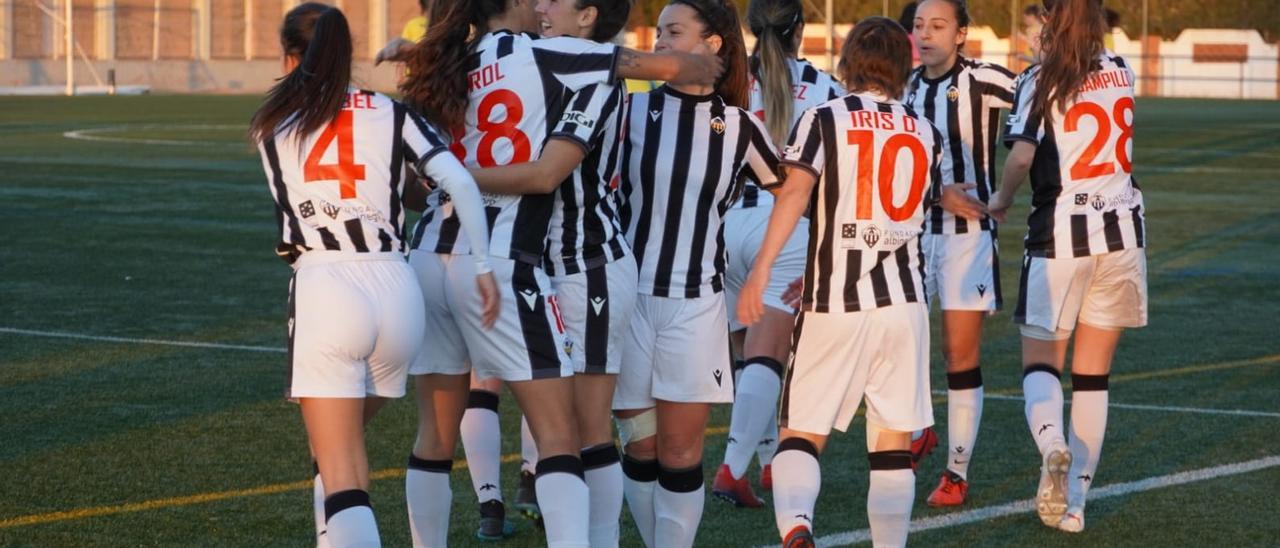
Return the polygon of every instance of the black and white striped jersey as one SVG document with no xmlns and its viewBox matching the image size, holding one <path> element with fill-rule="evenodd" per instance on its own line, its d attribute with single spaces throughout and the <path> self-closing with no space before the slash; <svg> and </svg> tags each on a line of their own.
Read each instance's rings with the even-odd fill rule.
<svg viewBox="0 0 1280 548">
<path fill-rule="evenodd" d="M 817 68 L 805 59 L 788 58 L 793 92 L 794 106 L 791 123 L 792 128 L 805 110 L 842 96 L 847 93 L 843 86 L 831 75 Z M 734 203 L 734 208 L 744 208 L 770 206 L 773 201 L 772 195 L 753 185 L 747 185 L 743 190 L 741 198 Z M 753 67 L 752 72 L 750 100 L 750 111 L 763 121 L 766 117 L 758 67 Z"/>
<path fill-rule="evenodd" d="M 469 98 L 465 128 L 455 129 L 450 149 L 468 168 L 482 168 L 526 162 L 541 150 L 554 122 L 560 119 L 570 95 L 590 85 L 613 82 L 617 46 L 572 38 L 537 39 L 528 35 L 501 30 L 482 36 L 470 60 L 471 66 L 468 72 Z M 485 193 L 484 200 L 489 220 L 490 254 L 531 264 L 541 264 L 554 200 L 552 195 L 502 195 Z M 456 254 L 470 253 L 446 193 L 435 192 L 427 200 L 438 208 L 425 214 L 415 229 L 413 249 Z"/>
<path fill-rule="evenodd" d="M 349 252 L 404 252 L 404 212 L 401 204 L 407 168 L 418 170 L 435 155 L 447 151 L 446 144 L 432 129 L 403 105 L 377 93 L 351 88 L 341 110 L 327 126 L 311 134 L 299 136 L 292 132 L 279 133 L 259 144 L 262 161 L 275 202 L 280 238 L 276 253 L 292 265 L 302 253 L 314 250 Z"/>
<path fill-rule="evenodd" d="M 1021 139 L 1037 146 L 1030 174 L 1033 194 L 1025 245 L 1026 254 L 1050 258 L 1081 257 L 1145 246 L 1144 203 L 1142 193 L 1132 174 L 1134 107 L 1134 74 L 1123 58 L 1105 50 L 1074 100 L 1061 109 L 1055 107 L 1047 109 L 1048 119 L 1032 110 L 1032 97 L 1040 76 L 1038 65 L 1019 75 L 1014 108 L 1006 125 L 1005 142 L 1009 147 Z"/>
<path fill-rule="evenodd" d="M 923 65 L 914 70 L 909 80 L 905 104 L 919 116 L 929 120 L 943 135 L 941 167 L 943 184 L 975 182 L 978 187 L 968 192 L 984 203 L 988 202 L 995 189 L 996 167 L 996 145 L 999 139 L 1000 110 L 1012 107 L 1015 75 L 1002 66 L 959 57 L 950 71 L 936 79 L 926 78 Z M 948 212 L 934 204 L 926 214 L 926 231 L 936 234 L 966 233 L 976 230 L 991 230 L 995 223 L 987 215 L 975 223 Z"/>
<path fill-rule="evenodd" d="M 746 110 L 728 105 L 717 95 L 693 96 L 664 86 L 654 91 L 630 95 L 626 116 L 621 187 L 622 195 L 621 218 L 639 269 L 639 293 L 648 295 L 678 298 L 695 298 L 722 292 L 725 266 L 723 217 L 744 181 L 767 187 L 777 183 L 778 158 L 762 122 Z"/>
<path fill-rule="evenodd" d="M 802 309 L 820 313 L 864 311 L 891 305 L 924 301 L 924 271 L 920 240 L 927 198 L 937 197 L 942 137 L 938 130 L 897 101 L 867 93 L 855 93 L 804 112 L 783 154 L 783 164 L 810 171 L 818 180 L 810 201 L 809 259 L 804 275 Z"/>
<path fill-rule="evenodd" d="M 616 209 L 616 199 L 612 196 L 618 185 L 621 150 L 618 134 L 626 95 L 623 88 L 610 84 L 595 84 L 582 89 L 570 100 L 551 137 L 570 139 L 584 148 L 586 155 L 581 163 L 554 193 L 554 203 L 543 264 L 549 275 L 567 275 L 586 271 L 624 257 L 628 250 Z"/>
</svg>

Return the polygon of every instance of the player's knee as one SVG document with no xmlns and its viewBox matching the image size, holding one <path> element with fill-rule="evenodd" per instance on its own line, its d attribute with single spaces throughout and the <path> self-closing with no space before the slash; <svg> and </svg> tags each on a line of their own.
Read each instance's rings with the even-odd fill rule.
<svg viewBox="0 0 1280 548">
<path fill-rule="evenodd" d="M 1036 325 L 1020 325 L 1020 332 L 1023 337 L 1036 340 L 1050 342 L 1055 342 L 1068 339 L 1072 334 L 1071 330 L 1061 330 L 1052 331 Z"/>
<path fill-rule="evenodd" d="M 628 413 L 620 415 L 617 419 L 620 440 L 627 454 L 637 458 L 651 459 L 656 457 L 656 446 L 657 420 L 656 409 L 651 408 L 642 411 L 637 414 Z"/>
</svg>

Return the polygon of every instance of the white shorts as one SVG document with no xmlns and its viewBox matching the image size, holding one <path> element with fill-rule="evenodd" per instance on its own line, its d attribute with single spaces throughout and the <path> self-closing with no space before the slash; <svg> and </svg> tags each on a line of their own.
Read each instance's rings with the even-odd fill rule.
<svg viewBox="0 0 1280 548">
<path fill-rule="evenodd" d="M 551 277 L 551 281 L 566 328 L 575 373 L 602 374 L 618 374 L 621 367 L 623 349 L 636 303 L 638 280 L 638 272 L 634 258 L 629 255 L 605 265 L 575 274 Z"/>
<path fill-rule="evenodd" d="M 772 207 L 732 208 L 725 215 L 724 231 L 727 259 L 725 274 L 725 299 L 730 331 L 739 331 L 746 327 L 737 321 L 736 302 L 738 293 L 745 283 L 765 235 Z M 807 260 L 808 220 L 802 217 L 771 269 L 769 283 L 763 295 L 763 302 L 765 306 L 792 313 L 796 310 L 785 304 L 781 298 L 790 283 L 804 274 Z"/>
<path fill-rule="evenodd" d="M 573 376 L 573 369 L 565 328 L 550 281 L 542 269 L 529 264 L 498 257 L 489 257 L 502 301 L 497 322 L 488 330 L 481 326 L 482 303 L 476 288 L 476 265 L 472 257 L 464 255 L 443 257 L 448 275 L 447 295 L 453 315 L 464 340 L 476 375 L 481 379 L 496 378 L 509 382 Z"/>
<path fill-rule="evenodd" d="M 1040 328 L 1052 332 L 1072 332 L 1078 321 L 1097 328 L 1114 329 L 1144 327 L 1147 323 L 1147 273 L 1145 249 L 1137 248 L 1078 258 L 1052 258 L 1026 256 L 1022 266 L 1019 298 L 1014 318 L 1018 324 Z"/>
<path fill-rule="evenodd" d="M 908 432 L 922 429 L 934 424 L 930 390 L 928 309 L 924 303 L 909 303 L 860 312 L 842 313 L 800 312 L 795 329 L 795 349 L 782 392 L 779 424 L 787 428 L 818 435 L 828 435 L 833 427 L 844 432 L 854 417 L 861 402 L 865 399 L 867 421 L 884 429 Z"/>
<path fill-rule="evenodd" d="M 426 251 L 412 250 L 409 257 L 409 263 L 413 269 L 420 285 L 424 302 L 426 328 L 423 349 L 408 370 L 410 375 L 438 374 L 455 375 L 465 374 L 470 371 L 469 356 L 464 339 L 456 321 L 450 304 L 446 261 L 453 261 L 453 256 Z M 463 260 L 472 260 L 468 256 Z"/>
<path fill-rule="evenodd" d="M 301 255 L 290 285 L 287 398 L 362 398 L 368 395 L 395 398 L 404 396 L 408 366 L 421 348 L 424 330 L 421 293 L 412 271 L 400 253 L 340 253 L 313 251 Z"/>
<path fill-rule="evenodd" d="M 688 299 L 639 295 L 624 348 L 622 369 L 618 377 L 613 406 L 614 410 L 652 408 L 657 400 L 694 403 L 728 403 L 733 401 L 733 384 L 723 294 L 718 293 L 708 296 Z"/>
<path fill-rule="evenodd" d="M 977 231 L 963 234 L 922 234 L 922 247 L 925 258 L 926 272 L 925 286 L 930 302 L 937 296 L 942 310 L 995 312 L 1002 307 L 1002 298 L 998 262 L 998 245 L 993 231 Z"/>
</svg>

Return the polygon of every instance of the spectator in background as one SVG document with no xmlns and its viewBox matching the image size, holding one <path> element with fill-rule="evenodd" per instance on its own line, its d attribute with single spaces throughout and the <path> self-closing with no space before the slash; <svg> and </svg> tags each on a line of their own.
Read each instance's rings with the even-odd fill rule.
<svg viewBox="0 0 1280 548">
<path fill-rule="evenodd" d="M 1040 4 L 1030 4 L 1023 11 L 1023 30 L 1019 38 L 1020 42 L 1020 47 L 1016 57 L 1025 63 L 1037 63 L 1040 55 L 1040 35 L 1046 19 L 1044 10 Z"/>
<path fill-rule="evenodd" d="M 420 14 L 406 22 L 399 37 L 392 39 L 375 57 L 375 64 L 379 64 L 385 61 L 397 61 L 425 36 L 428 22 L 426 14 L 429 12 L 430 0 L 417 0 L 420 8 Z"/>
<path fill-rule="evenodd" d="M 921 63 L 919 52 L 912 31 L 915 25 L 914 21 L 917 8 L 919 2 L 911 1 L 905 4 L 900 15 L 898 22 L 908 34 L 908 37 L 911 43 L 912 59 L 912 67 L 918 67 Z"/>
</svg>

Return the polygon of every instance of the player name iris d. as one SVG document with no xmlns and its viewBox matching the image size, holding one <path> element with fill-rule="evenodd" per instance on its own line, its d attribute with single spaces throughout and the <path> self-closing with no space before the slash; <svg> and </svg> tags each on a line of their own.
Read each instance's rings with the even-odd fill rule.
<svg viewBox="0 0 1280 548">
<path fill-rule="evenodd" d="M 917 133 L 918 127 L 916 119 L 910 116 L 889 112 L 877 112 L 866 110 L 850 111 L 851 124 L 855 128 L 876 129 L 892 131 L 901 131 L 909 133 Z"/>
</svg>

